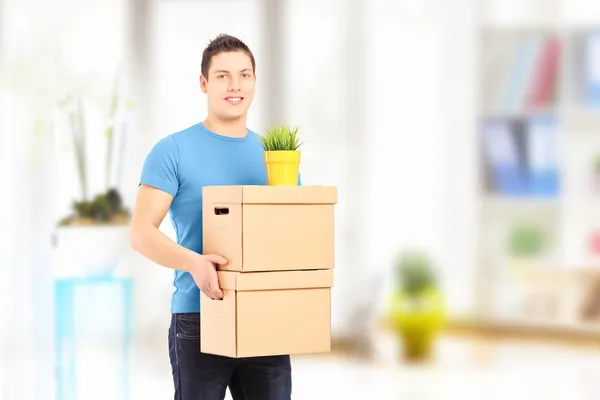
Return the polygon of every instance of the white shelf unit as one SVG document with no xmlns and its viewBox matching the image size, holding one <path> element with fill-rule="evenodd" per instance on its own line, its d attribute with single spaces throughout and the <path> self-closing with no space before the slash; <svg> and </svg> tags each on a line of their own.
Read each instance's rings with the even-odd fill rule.
<svg viewBox="0 0 600 400">
<path fill-rule="evenodd" d="M 593 170 L 594 160 L 600 153 L 600 18 L 597 25 L 586 19 L 584 24 L 572 16 L 582 17 L 576 11 L 565 9 L 561 2 L 551 2 L 555 8 L 541 17 L 532 12 L 529 19 L 520 14 L 518 18 L 494 18 L 493 10 L 484 10 L 478 35 L 479 81 L 477 126 L 481 157 L 480 206 L 478 248 L 478 291 L 481 297 L 478 312 L 480 320 L 506 325 L 528 325 L 535 329 L 571 329 L 576 331 L 600 333 L 600 312 L 590 311 L 591 297 L 600 290 L 600 257 L 591 249 L 590 238 L 600 231 L 600 183 Z M 496 121 L 496 126 L 505 127 L 509 123 L 522 129 L 520 134 L 511 136 L 526 139 L 511 150 L 522 149 L 530 161 L 552 153 L 548 149 L 555 148 L 558 174 L 558 192 L 555 196 L 518 193 L 498 189 L 498 160 L 503 154 L 503 142 L 497 127 L 493 137 L 485 122 Z M 531 223 L 547 233 L 547 250 L 527 272 L 510 270 L 511 260 L 505 248 L 511 225 L 520 222 Z M 552 56 L 541 62 L 551 38 L 558 42 L 557 68 L 553 96 L 541 91 L 538 98 L 549 100 L 539 107 L 528 107 L 525 99 L 533 97 L 533 80 L 547 71 Z M 557 140 L 553 148 L 547 141 L 549 130 L 537 137 L 548 146 L 545 151 L 539 150 L 540 141 L 533 145 L 529 121 L 549 119 L 556 121 Z M 595 81 L 598 88 L 592 99 L 586 97 L 585 92 Z M 552 80 L 542 79 L 541 87 L 546 87 Z M 595 32 L 598 36 L 592 45 L 588 41 Z M 582 317 L 585 307 L 593 317 Z M 496 140 L 488 148 L 490 136 Z M 553 158 L 541 158 L 551 163 Z M 597 301 L 600 310 L 600 294 Z"/>
</svg>

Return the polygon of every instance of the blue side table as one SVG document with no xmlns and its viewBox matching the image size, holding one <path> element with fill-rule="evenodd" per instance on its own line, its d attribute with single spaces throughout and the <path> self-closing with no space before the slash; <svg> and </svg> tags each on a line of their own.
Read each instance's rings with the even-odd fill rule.
<svg viewBox="0 0 600 400">
<path fill-rule="evenodd" d="M 120 366 L 115 367 L 115 373 L 118 374 L 120 395 L 114 399 L 129 400 L 129 354 L 131 334 L 132 279 L 112 276 L 103 276 L 99 277 L 82 277 L 59 279 L 55 281 L 55 327 L 57 400 L 77 400 L 77 345 L 79 337 L 78 331 L 83 329 L 78 322 L 77 308 L 83 309 L 86 321 L 92 319 L 97 324 L 102 315 L 120 315 L 121 323 L 110 323 L 104 324 L 103 328 L 109 327 L 110 329 L 119 328 L 117 335 L 121 345 L 114 350 L 120 350 Z M 109 291 L 110 296 L 102 295 L 94 298 L 93 293 L 98 290 Z M 115 301 L 119 294 L 121 299 L 118 307 L 111 307 L 109 300 Z M 101 329 L 87 327 L 87 331 L 97 334 Z M 102 388 L 103 382 L 97 379 L 94 384 Z"/>
</svg>

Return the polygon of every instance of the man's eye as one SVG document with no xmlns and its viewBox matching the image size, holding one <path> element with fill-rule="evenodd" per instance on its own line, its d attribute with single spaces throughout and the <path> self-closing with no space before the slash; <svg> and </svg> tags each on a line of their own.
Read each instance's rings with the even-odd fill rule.
<svg viewBox="0 0 600 400">
<path fill-rule="evenodd" d="M 223 74 L 221 75 L 219 75 L 218 78 L 224 78 L 227 76 Z"/>
<path fill-rule="evenodd" d="M 251 76 L 248 74 L 245 74 L 241 75 L 245 78 L 247 78 Z"/>
</svg>

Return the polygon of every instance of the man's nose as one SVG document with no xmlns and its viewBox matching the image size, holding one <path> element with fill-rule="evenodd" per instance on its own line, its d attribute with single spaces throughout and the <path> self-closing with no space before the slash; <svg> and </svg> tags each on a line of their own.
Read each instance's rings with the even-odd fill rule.
<svg viewBox="0 0 600 400">
<path fill-rule="evenodd" d="M 229 90 L 232 91 L 236 91 L 240 89 L 239 80 L 237 77 L 232 77 L 229 84 Z"/>
</svg>

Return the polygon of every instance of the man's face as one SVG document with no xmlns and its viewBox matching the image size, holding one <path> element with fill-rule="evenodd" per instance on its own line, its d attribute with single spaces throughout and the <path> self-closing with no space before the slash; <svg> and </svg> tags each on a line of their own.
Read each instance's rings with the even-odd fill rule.
<svg viewBox="0 0 600 400">
<path fill-rule="evenodd" d="M 201 76 L 200 83 L 202 91 L 207 94 L 207 98 L 209 111 L 224 120 L 234 120 L 245 116 L 253 100 L 255 89 L 255 78 L 250 57 L 245 53 L 241 51 L 235 52 L 226 52 L 220 53 L 212 57 L 208 74 L 208 77 Z"/>
</svg>

